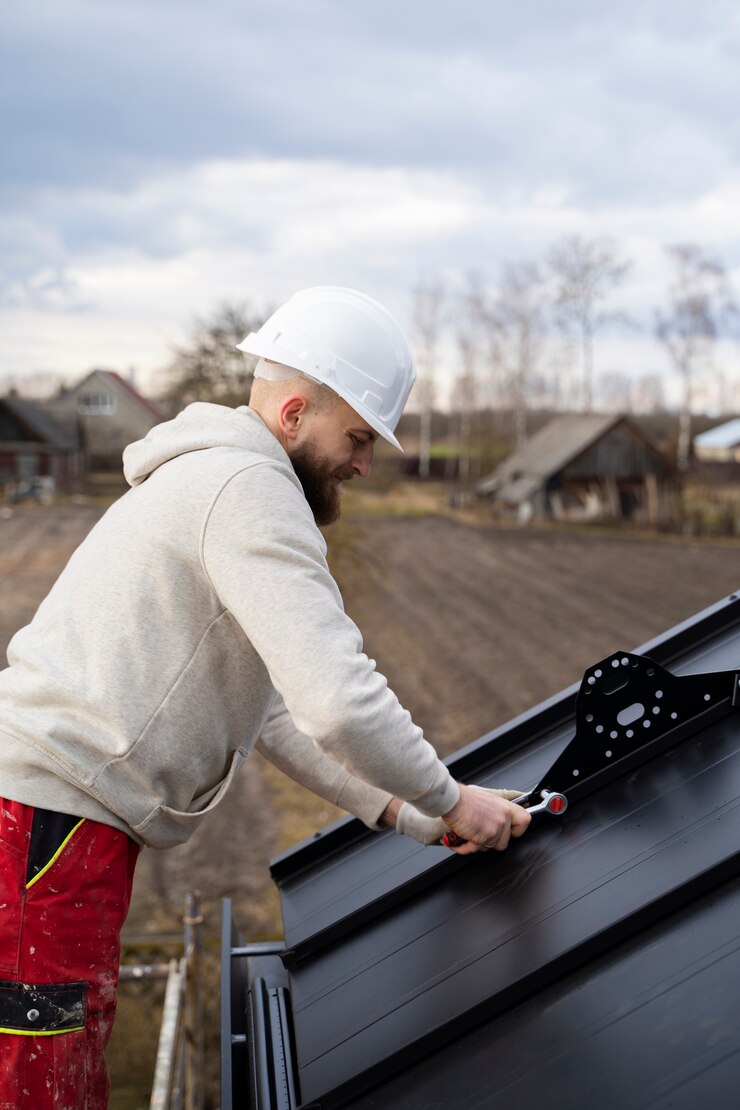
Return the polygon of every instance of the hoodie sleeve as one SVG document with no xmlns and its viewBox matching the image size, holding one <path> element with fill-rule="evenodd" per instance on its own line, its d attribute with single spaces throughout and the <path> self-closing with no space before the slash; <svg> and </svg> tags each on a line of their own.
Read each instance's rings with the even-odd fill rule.
<svg viewBox="0 0 740 1110">
<path fill-rule="evenodd" d="M 324 544 L 302 492 L 290 470 L 267 463 L 246 468 L 233 476 L 217 494 L 204 524 L 201 549 L 204 568 L 224 607 L 234 616 L 260 656 L 298 731 L 306 735 L 329 757 L 365 783 L 411 802 L 430 817 L 447 813 L 458 801 L 459 789 L 446 768 L 363 651 L 360 632 L 344 612 L 339 592 L 326 564 Z"/>
<path fill-rule="evenodd" d="M 282 698 L 276 695 L 271 711 L 255 746 L 260 754 L 286 775 L 322 798 L 346 810 L 361 820 L 370 828 L 380 829 L 379 820 L 393 796 L 355 777 L 337 762 L 327 756 L 305 735 L 296 728 Z"/>
</svg>

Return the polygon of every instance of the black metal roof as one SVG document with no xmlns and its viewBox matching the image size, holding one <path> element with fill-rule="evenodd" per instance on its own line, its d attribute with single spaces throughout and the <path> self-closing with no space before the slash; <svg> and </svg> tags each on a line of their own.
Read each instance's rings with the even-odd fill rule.
<svg viewBox="0 0 740 1110">
<path fill-rule="evenodd" d="M 726 1099 L 740 1081 L 740 1009 L 736 986 L 740 969 L 740 720 L 732 695 L 662 744 L 664 751 L 628 768 L 572 804 L 563 819 L 540 817 L 507 851 L 465 858 L 345 820 L 273 861 L 272 873 L 280 889 L 285 935 L 283 956 L 239 953 L 238 937 L 227 938 L 224 965 L 224 1106 L 397 1108 L 538 1106 L 695 1107 L 702 1098 Z M 456 777 L 486 785 L 529 786 L 540 781 L 575 734 L 577 684 L 466 748 L 448 761 Z M 735 594 L 637 650 L 678 676 L 740 669 L 740 596 Z"/>
</svg>

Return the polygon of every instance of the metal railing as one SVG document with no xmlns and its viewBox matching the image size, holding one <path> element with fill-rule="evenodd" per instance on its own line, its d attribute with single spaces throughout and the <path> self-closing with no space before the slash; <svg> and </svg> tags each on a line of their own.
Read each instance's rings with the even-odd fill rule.
<svg viewBox="0 0 740 1110">
<path fill-rule="evenodd" d="M 150 1104 L 150 1110 L 202 1110 L 204 1103 L 204 1039 L 202 961 L 202 917 L 197 895 L 190 892 L 186 897 L 183 925 L 183 955 L 168 962 L 120 966 L 120 982 L 167 979 Z"/>
</svg>

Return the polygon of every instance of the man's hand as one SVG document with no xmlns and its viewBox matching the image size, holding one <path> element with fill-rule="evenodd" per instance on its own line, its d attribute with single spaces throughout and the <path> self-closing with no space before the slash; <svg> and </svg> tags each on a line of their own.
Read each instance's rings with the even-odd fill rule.
<svg viewBox="0 0 740 1110">
<path fill-rule="evenodd" d="M 427 817 L 410 804 L 394 798 L 383 813 L 379 823 L 396 828 L 397 832 L 410 837 L 425 845 L 437 844 L 452 827 L 446 819 Z M 504 806 L 505 813 L 512 807 L 516 812 L 509 819 L 510 835 L 522 835 L 531 818 L 520 806 L 510 807 Z M 522 790 L 495 790 L 476 787 L 465 787 L 461 785 L 461 801 L 463 789 L 487 796 L 491 795 L 506 802 L 522 795 Z M 467 854 L 473 851 L 486 850 L 479 846 L 467 844 L 453 850 L 461 854 Z M 454 814 L 461 807 L 459 803 L 450 813 Z"/>
<path fill-rule="evenodd" d="M 519 837 L 525 832 L 531 820 L 531 815 L 521 806 L 515 805 L 495 791 L 460 783 L 460 797 L 457 804 L 443 818 L 445 824 L 467 843 L 453 849 L 458 855 L 493 849 L 501 851 L 507 847 L 511 837 Z M 515 796 L 512 791 L 503 792 Z"/>
</svg>

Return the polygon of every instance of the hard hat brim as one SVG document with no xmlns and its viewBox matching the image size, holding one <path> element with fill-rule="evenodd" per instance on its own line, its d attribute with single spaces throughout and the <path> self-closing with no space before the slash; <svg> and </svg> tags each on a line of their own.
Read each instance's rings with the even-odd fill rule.
<svg viewBox="0 0 740 1110">
<path fill-rule="evenodd" d="M 344 400 L 367 424 L 398 451 L 404 454 L 404 450 L 397 438 L 378 417 L 354 398 L 343 394 L 334 383 L 323 382 L 313 373 L 296 364 L 297 360 L 292 352 L 286 351 L 284 357 L 278 357 L 275 341 L 263 342 L 257 333 L 251 332 L 242 342 L 236 345 L 237 349 L 254 356 L 282 362 L 286 365 L 294 367 L 296 371 L 313 380 L 325 385 Z"/>
</svg>

